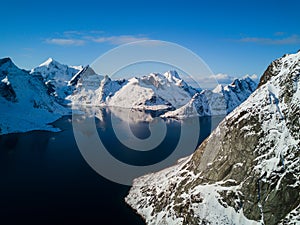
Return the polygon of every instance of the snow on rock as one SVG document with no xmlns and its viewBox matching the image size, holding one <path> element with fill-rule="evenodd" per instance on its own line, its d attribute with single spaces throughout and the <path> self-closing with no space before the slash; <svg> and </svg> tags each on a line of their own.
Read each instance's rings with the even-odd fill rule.
<svg viewBox="0 0 300 225">
<path fill-rule="evenodd" d="M 55 121 L 63 115 L 70 113 L 70 111 L 59 104 L 55 101 L 54 97 L 49 95 L 47 88 L 43 81 L 43 77 L 38 74 L 28 74 L 30 73 L 15 66 L 13 62 L 8 58 L 0 59 L 0 103 L 1 107 L 0 114 L 0 134 L 3 134 L 15 132 L 24 132 L 32 130 L 45 130 L 58 131 L 58 129 L 47 124 Z"/>
<path fill-rule="evenodd" d="M 106 105 L 106 101 L 127 82 L 124 80 L 115 80 L 117 81 L 112 80 L 107 76 L 104 77 L 95 73 L 88 65 L 83 71 L 74 76 L 70 83 L 74 83 L 74 80 L 78 79 L 77 83 L 76 88 L 73 94 L 66 98 L 71 101 L 73 105 L 82 105 L 97 106 L 101 106 Z"/>
<path fill-rule="evenodd" d="M 239 79 L 235 79 L 232 83 L 221 88 L 219 87 L 218 87 L 212 91 L 215 93 L 219 93 L 223 95 L 225 99 L 226 105 L 227 113 L 230 113 L 232 111 L 243 102 L 254 92 L 257 87 L 257 84 L 249 77 L 244 77 L 246 78 Z"/>
<path fill-rule="evenodd" d="M 133 78 L 129 79 L 127 83 L 117 92 L 110 99 L 107 104 L 110 106 L 126 108 L 141 109 L 158 110 L 167 109 L 171 107 L 171 103 L 161 97 L 158 93 L 166 95 L 171 94 L 166 91 L 160 90 L 165 84 L 163 79 L 160 75 L 156 74 L 152 74 L 148 77 L 138 78 Z"/>
<path fill-rule="evenodd" d="M 37 67 L 31 70 L 30 74 L 40 74 L 43 78 L 45 83 L 48 88 L 48 92 L 55 96 L 56 98 L 62 102 L 64 102 L 64 100 L 67 96 L 71 94 L 73 90 L 70 85 L 69 87 L 68 84 L 69 80 L 70 81 L 73 76 L 83 69 L 82 66 L 69 66 L 61 64 L 51 58 L 50 58 Z"/>
<path fill-rule="evenodd" d="M 221 206 L 220 201 L 221 197 L 220 192 L 229 190 L 234 191 L 238 190 L 238 186 L 234 187 L 226 187 L 223 182 L 213 184 L 195 185 L 189 188 L 190 184 L 196 183 L 199 177 L 184 167 L 191 157 L 182 161 L 177 165 L 166 169 L 160 172 L 151 174 L 138 178 L 133 182 L 133 186 L 125 200 L 130 205 L 144 218 L 147 224 L 152 225 L 157 225 L 170 224 L 174 225 L 191 224 L 247 224 L 254 225 L 259 223 L 250 220 L 245 217 L 242 210 L 235 212 L 234 208 Z M 179 192 L 177 187 L 188 181 L 185 192 Z"/>
<path fill-rule="evenodd" d="M 232 84 L 225 86 L 220 86 L 213 90 L 197 90 L 190 86 L 182 79 L 176 71 L 169 71 L 163 74 L 154 73 L 138 78 L 132 78 L 128 80 L 112 80 L 106 76 L 102 82 L 103 76 L 98 75 L 90 68 L 85 68 L 73 77 L 69 84 L 77 83 L 75 92 L 66 99 L 71 100 L 73 105 L 107 106 L 148 110 L 164 110 L 169 111 L 161 117 L 169 117 L 182 119 L 187 117 L 200 116 L 225 115 L 230 112 L 242 102 L 254 91 L 256 84 L 249 77 L 239 80 L 235 80 Z"/>
<path fill-rule="evenodd" d="M 188 117 L 197 116 L 209 116 L 226 115 L 232 111 L 249 97 L 252 92 L 256 89 L 257 85 L 250 77 L 246 77 L 239 79 L 235 79 L 231 84 L 224 86 L 220 84 L 213 90 L 204 90 L 200 93 L 195 94 L 191 100 L 185 105 L 173 111 L 166 112 L 162 117 L 169 118 L 178 118 L 180 119 Z"/>
<path fill-rule="evenodd" d="M 74 88 L 77 84 L 81 85 L 84 79 L 90 77 L 88 76 L 92 76 L 97 75 L 95 71 L 88 65 L 84 67 L 73 76 L 68 83 L 68 86 L 74 86 Z M 103 77 L 99 78 L 102 79 L 102 78 Z"/>
<path fill-rule="evenodd" d="M 160 116 L 163 118 L 174 118 L 181 119 L 190 117 L 201 116 L 210 116 L 212 115 L 207 97 L 205 96 L 207 95 L 196 93 L 188 103 L 181 107 L 173 111 L 169 111 L 162 115 Z M 223 114 L 218 114 L 221 115 L 225 115 L 225 111 L 223 111 Z"/>
<path fill-rule="evenodd" d="M 199 147 L 193 155 L 170 168 L 135 179 L 131 189 L 125 201 L 142 216 L 148 224 L 272 224 L 300 224 L 299 218 L 300 190 L 300 84 L 300 51 L 296 54 L 286 55 L 271 64 L 262 77 L 258 89 L 244 102 L 225 118 L 213 132 Z M 224 93 L 220 86 L 217 93 Z"/>
<path fill-rule="evenodd" d="M 176 85 L 181 87 L 189 93 L 191 97 L 195 95 L 197 92 L 201 91 L 201 89 L 197 90 L 194 88 L 190 86 L 181 78 L 177 72 L 178 71 L 170 70 L 172 71 L 168 71 L 163 75 L 167 78 L 170 83 L 175 83 Z"/>
<path fill-rule="evenodd" d="M 187 103 L 190 99 L 195 90 L 190 87 L 181 79 L 176 71 L 169 71 L 164 74 L 152 73 L 146 76 L 139 78 L 133 78 L 129 79 L 127 83 L 117 92 L 111 98 L 107 104 L 110 106 L 114 106 L 128 108 L 144 109 L 155 110 L 167 110 L 180 107 Z"/>
<path fill-rule="evenodd" d="M 68 98 L 75 104 L 94 105 L 92 106 L 103 105 L 127 108 L 144 109 L 157 110 L 178 108 L 187 103 L 196 92 L 196 90 L 189 86 L 179 76 L 176 71 L 170 71 L 164 74 L 152 73 L 146 76 L 139 78 L 132 78 L 128 80 L 112 80 L 107 76 L 101 81 L 103 77 L 98 75 L 92 76 L 85 76 L 89 79 L 82 79 L 77 85 L 76 90 L 73 95 Z"/>
</svg>

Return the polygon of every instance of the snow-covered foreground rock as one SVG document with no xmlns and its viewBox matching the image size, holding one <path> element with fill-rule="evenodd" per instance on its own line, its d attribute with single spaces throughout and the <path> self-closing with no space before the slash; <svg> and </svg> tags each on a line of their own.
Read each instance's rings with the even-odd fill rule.
<svg viewBox="0 0 300 225">
<path fill-rule="evenodd" d="M 147 224 L 267 224 L 300 224 L 300 198 L 300 69 L 300 51 L 296 54 L 287 55 L 273 62 L 268 68 L 262 77 L 258 89 L 243 103 L 225 118 L 216 129 L 199 147 L 193 155 L 174 166 L 157 173 L 149 174 L 135 180 L 126 201 L 134 209 L 146 220 Z"/>
<path fill-rule="evenodd" d="M 38 74 L 32 74 L 15 66 L 10 58 L 0 59 L 0 127 L 0 134 L 3 134 L 15 132 L 24 132 L 32 130 L 46 130 L 57 131 L 58 129 L 47 124 L 53 122 L 62 116 L 71 112 L 56 102 L 53 96 L 49 95 L 47 86 L 44 84 L 44 80 L 42 76 Z"/>
</svg>

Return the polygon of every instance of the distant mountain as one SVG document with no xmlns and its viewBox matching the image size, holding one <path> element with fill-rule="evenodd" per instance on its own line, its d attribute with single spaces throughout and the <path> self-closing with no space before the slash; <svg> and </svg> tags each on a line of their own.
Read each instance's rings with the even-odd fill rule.
<svg viewBox="0 0 300 225">
<path fill-rule="evenodd" d="M 139 78 L 132 78 L 128 80 L 112 80 L 107 76 L 101 81 L 96 75 L 95 77 L 87 76 L 90 78 L 79 82 L 78 88 L 70 98 L 73 102 L 73 104 L 100 105 L 104 105 L 127 108 L 144 109 L 157 110 L 177 108 L 187 103 L 196 91 L 196 90 L 186 84 L 179 76 L 176 71 L 170 71 L 164 74 L 153 73 Z"/>
<path fill-rule="evenodd" d="M 81 66 L 69 66 L 61 64 L 53 59 L 51 58 L 50 58 L 37 67 L 31 70 L 30 74 L 37 75 L 41 75 L 43 78 L 45 83 L 48 88 L 48 92 L 57 98 L 57 100 L 63 102 L 66 97 L 71 94 L 75 90 L 71 87 L 73 86 L 68 85 L 69 82 L 72 78 L 76 74 L 84 68 Z"/>
<path fill-rule="evenodd" d="M 109 106 L 148 110 L 167 110 L 168 112 L 161 116 L 167 118 L 176 118 L 180 119 L 192 116 L 196 116 L 225 115 L 230 112 L 248 97 L 255 89 L 257 85 L 250 78 L 236 79 L 232 84 L 225 86 L 220 85 L 214 90 L 205 90 L 201 92 L 188 85 L 179 75 L 176 71 L 169 71 L 164 74 L 154 73 L 138 78 L 132 78 L 128 80 L 112 80 L 107 76 L 98 75 L 91 67 L 71 67 L 63 65 L 50 58 L 45 62 L 31 70 L 31 74 L 37 74 L 42 76 L 50 94 L 56 97 L 57 101 L 64 103 L 70 102 L 74 105 L 105 106 Z"/>
<path fill-rule="evenodd" d="M 163 117 L 182 118 L 192 116 L 225 115 L 230 112 L 250 95 L 255 89 L 257 85 L 254 81 L 249 78 L 237 79 L 232 84 L 225 86 L 220 85 L 214 90 L 209 90 L 199 91 L 190 86 L 180 77 L 176 71 L 169 71 L 164 74 L 154 73 L 138 78 L 132 78 L 128 80 L 112 80 L 107 77 L 101 81 L 102 77 L 95 74 L 90 74 L 84 79 L 79 80 L 76 90 L 68 99 L 74 104 L 80 105 L 107 106 L 151 110 L 169 110 Z"/>
<path fill-rule="evenodd" d="M 300 220 L 300 92 L 300 51 L 296 54 L 286 55 L 271 64 L 261 78 L 258 89 L 244 102 L 225 118 L 213 132 L 199 147 L 192 156 L 180 161 L 177 165 L 156 173 L 149 174 L 135 180 L 126 201 L 132 207 L 146 220 L 147 224 L 267 224 L 299 224 Z M 235 81 L 233 89 L 238 86 L 241 91 L 246 84 L 241 86 Z M 219 93 L 226 91 L 225 87 L 220 89 Z M 226 104 L 231 107 L 235 105 Z"/>
<path fill-rule="evenodd" d="M 183 118 L 195 116 L 207 116 L 226 115 L 232 111 L 243 102 L 256 90 L 257 84 L 249 77 L 239 79 L 235 79 L 231 84 L 225 86 L 219 85 L 213 90 L 204 90 L 200 93 L 196 93 L 193 97 L 188 103 L 181 107 L 173 111 L 170 111 L 164 114 L 162 117 L 169 118 Z"/>
<path fill-rule="evenodd" d="M 90 76 L 94 76 L 97 75 L 96 72 L 88 65 L 84 67 L 79 71 L 69 80 L 68 85 L 69 86 L 76 86 L 77 84 L 81 86 L 84 81 L 84 79 L 88 79 Z M 103 76 L 98 75 L 99 76 L 98 80 L 104 79 L 103 78 Z M 93 84 L 96 85 L 97 85 L 98 88 L 98 84 Z M 96 86 L 95 87 L 96 89 Z"/>
<path fill-rule="evenodd" d="M 54 121 L 64 115 L 71 112 L 59 104 L 58 104 L 53 96 L 49 95 L 48 89 L 44 82 L 44 77 L 38 73 L 31 74 L 27 71 L 19 69 L 12 61 L 10 58 L 0 59 L 0 104 L 1 108 L 0 113 L 0 134 L 15 132 L 23 132 L 36 129 L 47 130 L 58 130 L 47 124 Z"/>
<path fill-rule="evenodd" d="M 73 77 L 70 83 L 76 87 L 74 93 L 66 98 L 71 101 L 73 105 L 81 105 L 100 106 L 104 105 L 107 97 L 115 93 L 119 89 L 122 82 L 116 81 L 112 81 L 108 76 L 104 76 L 98 75 L 90 66 L 86 66 L 83 70 Z M 74 84 L 76 80 L 76 85 Z"/>
<path fill-rule="evenodd" d="M 110 106 L 131 109 L 154 110 L 164 110 L 168 112 L 160 116 L 166 118 L 175 118 L 180 119 L 195 116 L 203 116 L 226 115 L 248 98 L 250 94 L 254 91 L 257 85 L 251 78 L 247 77 L 235 80 L 230 84 L 225 86 L 219 85 L 213 90 L 197 90 L 188 85 L 178 74 L 176 71 L 169 71 L 164 74 L 154 73 L 138 78 L 132 78 L 128 80 L 112 80 L 107 76 L 103 77 L 98 75 L 90 68 L 86 67 L 73 78 L 71 82 L 77 80 L 76 89 L 67 99 L 75 105 L 104 106 Z"/>
<path fill-rule="evenodd" d="M 233 84 L 226 86 L 220 86 L 216 89 L 212 91 L 208 90 L 201 91 L 190 86 L 182 79 L 176 71 L 169 71 L 164 74 L 154 73 L 138 78 L 132 78 L 128 80 L 113 80 L 107 76 L 98 75 L 91 67 L 73 66 L 69 66 L 61 64 L 51 58 L 29 72 L 18 68 L 14 65 L 10 59 L 6 58 L 1 60 L 0 93 L 4 105 L 3 115 L 13 109 L 15 117 L 34 122 L 33 113 L 19 115 L 22 111 L 17 110 L 13 107 L 20 107 L 26 111 L 32 111 L 31 103 L 35 101 L 34 108 L 39 108 L 44 106 L 47 111 L 55 115 L 61 109 L 61 115 L 65 115 L 65 112 L 69 109 L 64 109 L 61 105 L 73 104 L 74 105 L 97 106 L 122 107 L 127 109 L 150 110 L 158 111 L 156 110 L 168 111 L 161 117 L 183 118 L 191 116 L 220 115 L 224 115 L 229 112 L 247 98 L 254 89 L 255 84 L 249 78 L 241 80 L 236 80 Z M 6 128 L 2 128 L 2 132 L 12 132 L 19 129 L 12 119 L 2 122 Z M 25 121 L 21 126 L 20 131 L 24 131 L 40 127 L 50 127 L 42 123 L 43 118 L 35 121 L 42 126 L 26 125 Z M 26 103 L 25 98 L 31 92 L 31 97 Z M 28 82 L 32 86 L 27 86 Z M 53 109 L 50 107 L 56 107 L 57 109 Z M 11 105 L 9 109 L 7 104 Z M 44 119 L 47 121 L 52 119 Z"/>
<path fill-rule="evenodd" d="M 243 102 L 255 91 L 257 87 L 257 83 L 253 81 L 250 77 L 246 77 L 239 79 L 235 79 L 231 84 L 223 86 L 224 85 L 218 85 L 213 91 L 213 93 L 220 94 L 224 96 L 226 103 L 226 110 L 228 114 L 232 111 Z"/>
<path fill-rule="evenodd" d="M 91 67 L 87 66 L 83 68 L 75 74 L 77 70 L 60 64 L 50 59 L 31 72 L 42 74 L 48 86 L 59 100 L 66 99 L 70 101 L 73 105 L 98 106 L 107 106 L 138 109 L 149 110 L 164 110 L 169 112 L 161 116 L 167 118 L 177 118 L 179 119 L 194 116 L 226 115 L 245 100 L 256 88 L 256 83 L 249 78 L 237 79 L 231 84 L 226 86 L 219 85 L 215 90 L 198 90 L 188 85 L 179 75 L 176 71 L 169 71 L 164 74 L 154 73 L 138 78 L 132 78 L 128 80 L 113 80 L 107 76 L 98 75 Z"/>
<path fill-rule="evenodd" d="M 187 103 L 191 98 L 196 91 L 187 85 L 179 76 L 176 71 L 169 71 L 164 74 L 152 73 L 146 76 L 139 78 L 133 78 L 129 79 L 127 84 L 122 87 L 118 92 L 109 99 L 108 104 L 110 106 L 114 106 L 127 108 L 148 109 L 153 110 L 174 109 L 179 107 Z"/>
</svg>

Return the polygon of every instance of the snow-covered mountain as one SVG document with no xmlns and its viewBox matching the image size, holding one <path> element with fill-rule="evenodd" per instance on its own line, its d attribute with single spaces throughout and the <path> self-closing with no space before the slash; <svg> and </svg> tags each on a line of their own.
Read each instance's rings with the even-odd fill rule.
<svg viewBox="0 0 300 225">
<path fill-rule="evenodd" d="M 128 80 L 112 80 L 107 76 L 101 81 L 102 76 L 87 76 L 89 79 L 79 81 L 77 89 L 72 96 L 68 97 L 74 104 L 83 104 L 96 106 L 103 105 L 127 108 L 144 109 L 158 110 L 167 109 L 174 109 L 182 106 L 188 102 L 197 91 L 191 87 L 179 77 L 176 71 L 170 71 L 164 74 L 153 73 L 139 78 L 132 78 Z"/>
<path fill-rule="evenodd" d="M 66 109 L 56 102 L 54 97 L 49 95 L 48 90 L 41 75 L 36 73 L 31 74 L 27 71 L 20 69 L 14 65 L 10 58 L 0 59 L 0 104 L 1 108 L 0 113 L 0 134 L 15 132 L 23 132 L 36 129 L 43 130 L 51 130 L 55 131 L 58 130 L 47 124 L 56 120 L 62 116 L 70 112 L 70 111 Z"/>
<path fill-rule="evenodd" d="M 126 201 L 132 207 L 146 220 L 147 224 L 273 224 L 300 224 L 300 218 L 300 122 L 300 51 L 296 54 L 286 55 L 271 64 L 261 78 L 259 88 L 243 103 L 225 118 L 213 132 L 199 147 L 193 155 L 181 161 L 176 165 L 160 172 L 149 174 L 135 180 Z"/>
<path fill-rule="evenodd" d="M 115 80 L 117 81 L 112 80 L 107 76 L 103 77 L 103 76 L 97 74 L 91 67 L 87 66 L 81 72 L 74 76 L 70 82 L 70 83 L 74 83 L 75 80 L 77 80 L 76 88 L 73 94 L 66 98 L 71 101 L 73 105 L 81 105 L 98 106 L 102 106 L 106 105 L 106 102 L 108 98 L 115 94 L 126 82 L 125 80 Z"/>
<path fill-rule="evenodd" d="M 84 68 L 81 66 L 69 66 L 61 64 L 51 58 L 50 58 L 37 67 L 31 70 L 30 74 L 37 75 L 37 74 L 42 76 L 46 85 L 48 88 L 48 92 L 54 96 L 60 101 L 63 102 L 66 97 L 72 93 L 74 89 L 72 85 L 68 85 L 69 82 L 72 78 L 76 74 Z"/>
<path fill-rule="evenodd" d="M 188 102 L 196 91 L 187 85 L 179 76 L 176 71 L 169 71 L 164 74 L 154 73 L 149 74 L 148 76 L 144 76 L 140 78 L 133 78 L 129 79 L 127 84 L 125 85 L 109 99 L 108 104 L 110 106 L 114 106 L 128 108 L 148 109 L 153 110 L 171 109 L 180 107 Z"/>
<path fill-rule="evenodd" d="M 169 118 L 183 118 L 195 116 L 207 116 L 226 115 L 232 111 L 249 97 L 256 89 L 257 85 L 250 77 L 245 77 L 240 79 L 236 79 L 230 84 L 225 86 L 220 84 L 213 90 L 204 90 L 199 93 L 196 93 L 188 103 L 181 107 L 173 111 L 166 112 L 162 117 Z"/>
<path fill-rule="evenodd" d="M 71 102 L 73 105 L 106 106 L 118 107 L 130 109 L 161 110 L 168 111 L 163 117 L 181 118 L 198 115 L 198 116 L 213 115 L 223 115 L 227 113 L 226 103 L 231 109 L 247 97 L 253 89 L 246 89 L 252 86 L 242 81 L 237 81 L 233 84 L 222 88 L 221 91 L 205 91 L 197 90 L 188 85 L 178 74 L 176 71 L 169 71 L 164 74 L 154 73 L 138 78 L 132 78 L 128 80 L 113 80 L 106 76 L 98 75 L 90 66 L 82 67 L 72 67 L 61 64 L 51 58 L 29 72 L 18 68 L 12 63 L 10 59 L 3 59 L 1 66 L 1 74 L 0 93 L 2 98 L 6 100 L 3 104 L 11 104 L 25 109 L 27 103 L 24 99 L 20 107 L 20 102 L 23 97 L 20 92 L 24 91 L 24 98 L 31 92 L 31 101 L 43 101 L 43 105 L 52 105 L 60 109 L 63 116 L 67 110 L 62 108 L 57 102 L 61 104 L 67 104 Z M 1 128 L 7 132 L 12 132 L 9 130 L 18 130 L 17 125 L 13 125 L 13 119 L 2 121 L 7 124 L 7 128 Z M 15 110 L 13 114 L 16 118 L 23 118 L 29 121 L 34 120 L 30 112 L 27 119 L 26 114 L 20 117 L 21 111 Z M 19 131 L 24 131 L 40 127 L 24 123 Z M 24 86 L 14 78 L 18 77 L 24 82 Z M 33 83 L 32 87 L 27 87 L 25 83 Z M 25 111 L 31 110 L 31 105 L 28 103 L 28 107 Z M 58 112 L 49 108 L 48 111 Z M 3 109 L 3 114 L 9 115 Z M 44 90 L 37 91 L 37 87 Z M 35 91 L 42 94 L 34 94 Z M 7 112 L 10 110 L 5 106 Z M 43 124 L 41 119 L 39 124 Z M 232 104 L 230 101 L 236 101 Z M 15 77 L 12 74 L 17 74 Z"/>
<path fill-rule="evenodd" d="M 97 106 L 102 105 L 126 108 L 153 110 L 169 110 L 163 117 L 182 118 L 192 116 L 221 115 L 225 115 L 230 112 L 250 95 L 255 89 L 257 85 L 250 78 L 236 79 L 232 84 L 225 86 L 220 85 L 214 90 L 207 90 L 199 91 L 191 87 L 180 77 L 176 71 L 169 71 L 164 74 L 154 73 L 138 78 L 132 78 L 128 80 L 112 80 L 107 76 L 101 81 L 103 77 L 98 75 L 94 72 L 90 71 L 88 77 L 79 79 L 76 90 L 73 95 L 68 97 L 74 105 L 88 105 Z"/>
<path fill-rule="evenodd" d="M 223 86 L 224 85 L 218 85 L 212 92 L 216 94 L 220 94 L 225 97 L 226 107 L 227 114 L 231 112 L 238 106 L 243 102 L 256 90 L 257 86 L 257 85 L 249 76 L 239 79 L 235 79 L 231 84 Z M 209 101 L 212 102 L 214 101 Z"/>
<path fill-rule="evenodd" d="M 234 80 L 232 84 L 224 86 L 219 85 L 213 90 L 197 90 L 190 86 L 180 77 L 176 71 L 169 71 L 164 74 L 154 73 L 138 78 L 135 77 L 128 80 L 112 80 L 107 76 L 102 80 L 103 76 L 99 76 L 90 68 L 85 68 L 71 80 L 78 81 L 76 89 L 72 95 L 66 98 L 74 105 L 106 106 L 127 108 L 149 110 L 164 110 L 168 112 L 160 116 L 166 118 L 176 118 L 180 119 L 195 116 L 202 116 L 225 115 L 232 111 L 236 107 L 244 101 L 256 88 L 256 83 L 248 77 Z"/>
</svg>

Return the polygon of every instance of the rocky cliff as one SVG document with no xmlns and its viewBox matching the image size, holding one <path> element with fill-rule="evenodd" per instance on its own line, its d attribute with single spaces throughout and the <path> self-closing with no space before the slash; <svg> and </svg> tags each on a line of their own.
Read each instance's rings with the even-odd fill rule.
<svg viewBox="0 0 300 225">
<path fill-rule="evenodd" d="M 146 220 L 147 224 L 278 224 L 296 224 L 300 223 L 300 134 L 300 52 L 294 54 L 286 55 L 272 63 L 262 77 L 258 88 L 248 99 L 225 118 L 216 129 L 199 147 L 192 156 L 172 167 L 160 172 L 147 175 L 135 180 L 126 201 L 132 207 Z"/>
</svg>

